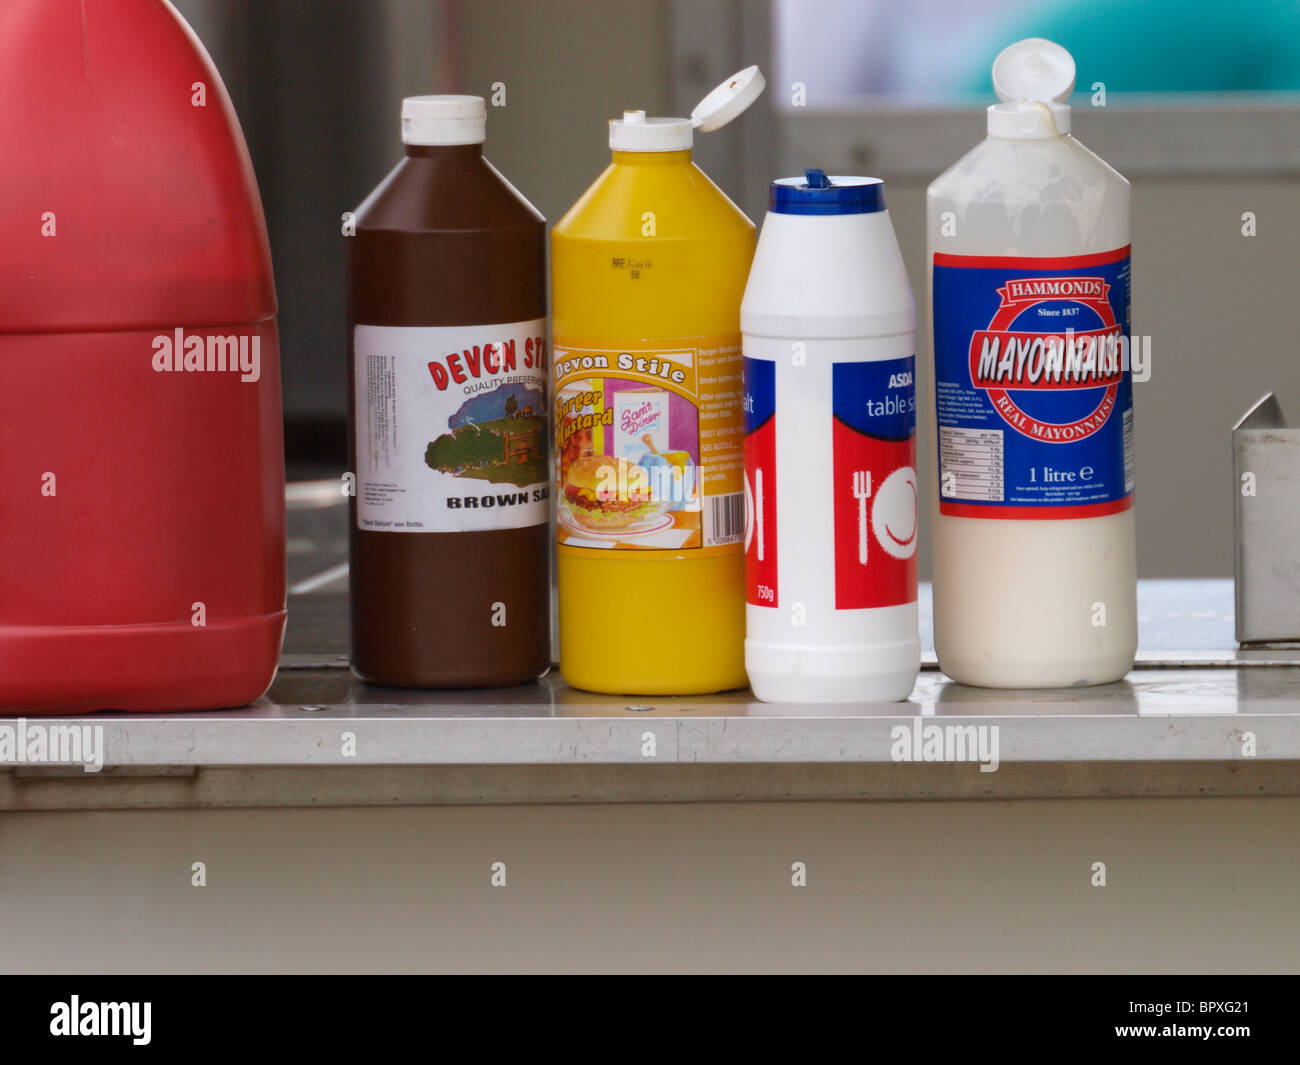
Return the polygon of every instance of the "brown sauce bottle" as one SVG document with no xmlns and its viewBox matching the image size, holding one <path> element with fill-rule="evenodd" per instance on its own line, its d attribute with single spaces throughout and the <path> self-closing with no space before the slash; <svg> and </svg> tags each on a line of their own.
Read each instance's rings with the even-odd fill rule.
<svg viewBox="0 0 1300 1065">
<path fill-rule="evenodd" d="M 356 491 L 350 502 L 350 585 L 353 670 L 364 680 L 388 686 L 442 688 L 503 686 L 534 680 L 550 667 L 548 343 L 546 316 L 545 219 L 483 158 L 484 101 L 477 96 L 411 97 L 402 106 L 406 156 L 355 213 L 355 234 L 347 239 L 349 267 L 349 446 Z"/>
</svg>

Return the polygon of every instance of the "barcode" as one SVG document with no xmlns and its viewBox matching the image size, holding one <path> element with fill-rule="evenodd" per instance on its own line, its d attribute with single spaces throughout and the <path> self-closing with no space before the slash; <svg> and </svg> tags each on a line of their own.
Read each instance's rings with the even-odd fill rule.
<svg viewBox="0 0 1300 1065">
<path fill-rule="evenodd" d="M 1124 490 L 1126 495 L 1134 491 L 1135 483 L 1134 433 L 1133 410 L 1130 408 L 1124 412 L 1122 422 L 1124 470 Z"/>
<path fill-rule="evenodd" d="M 708 506 L 704 512 L 704 546 L 709 547 L 738 542 L 742 541 L 744 536 L 745 508 L 743 493 L 738 492 L 707 498 Z"/>
</svg>

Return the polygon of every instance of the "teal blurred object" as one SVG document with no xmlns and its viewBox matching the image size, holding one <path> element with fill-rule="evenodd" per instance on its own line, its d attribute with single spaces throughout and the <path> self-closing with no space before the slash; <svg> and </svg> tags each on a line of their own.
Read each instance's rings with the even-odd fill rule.
<svg viewBox="0 0 1300 1065">
<path fill-rule="evenodd" d="M 1206 0 L 1067 0 L 1041 6 L 1036 12 L 1009 12 L 1003 21 L 994 15 L 991 24 L 1002 24 L 1002 44 L 985 53 L 987 37 L 981 35 L 979 47 L 963 56 L 960 76 L 954 80 L 962 93 L 992 98 L 991 64 L 1001 47 L 1027 37 L 1044 37 L 1065 46 L 1076 60 L 1078 92 L 1091 93 L 1094 82 L 1104 82 L 1107 93 L 1300 92 L 1300 0 L 1239 0 L 1233 4 Z"/>
</svg>

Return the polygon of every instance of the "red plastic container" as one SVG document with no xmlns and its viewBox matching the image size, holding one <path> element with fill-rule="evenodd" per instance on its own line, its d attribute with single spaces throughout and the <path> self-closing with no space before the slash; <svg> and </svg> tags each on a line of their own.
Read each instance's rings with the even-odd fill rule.
<svg viewBox="0 0 1300 1065">
<path fill-rule="evenodd" d="M 0 714 L 181 710 L 241 706 L 261 696 L 273 679 L 285 623 L 283 452 L 275 291 L 263 213 L 247 150 L 224 86 L 199 41 L 164 0 L 5 0 L 0 6 L 0 144 L 5 145 L 0 203 L 0 683 Z M 179 334 L 182 370 L 166 369 Z"/>
</svg>

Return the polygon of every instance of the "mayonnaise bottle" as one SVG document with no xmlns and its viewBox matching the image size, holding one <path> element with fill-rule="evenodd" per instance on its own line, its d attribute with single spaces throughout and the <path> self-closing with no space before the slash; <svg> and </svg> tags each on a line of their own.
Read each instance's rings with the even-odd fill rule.
<svg viewBox="0 0 1300 1065">
<path fill-rule="evenodd" d="M 1137 642 L 1132 389 L 1128 358 L 1130 283 L 1130 183 L 1070 135 L 1070 108 L 1064 103 L 1075 85 L 1075 65 L 1068 51 L 1049 41 L 1029 38 L 1005 49 L 993 63 L 994 86 L 1002 102 L 988 108 L 988 137 L 929 186 L 927 208 L 929 277 L 933 348 L 933 391 L 927 390 L 937 456 L 932 490 L 935 639 L 940 668 L 958 682 L 989 687 L 1040 688 L 1104 683 L 1122 677 L 1133 665 Z"/>
<path fill-rule="evenodd" d="M 903 700 L 912 692 L 919 669 L 916 550 L 918 534 L 914 380 L 916 307 L 879 179 L 833 176 L 811 169 L 803 177 L 775 181 L 741 309 L 745 364 L 745 463 L 747 608 L 746 665 L 754 693 L 760 700 L 803 703 L 854 703 Z"/>
</svg>

